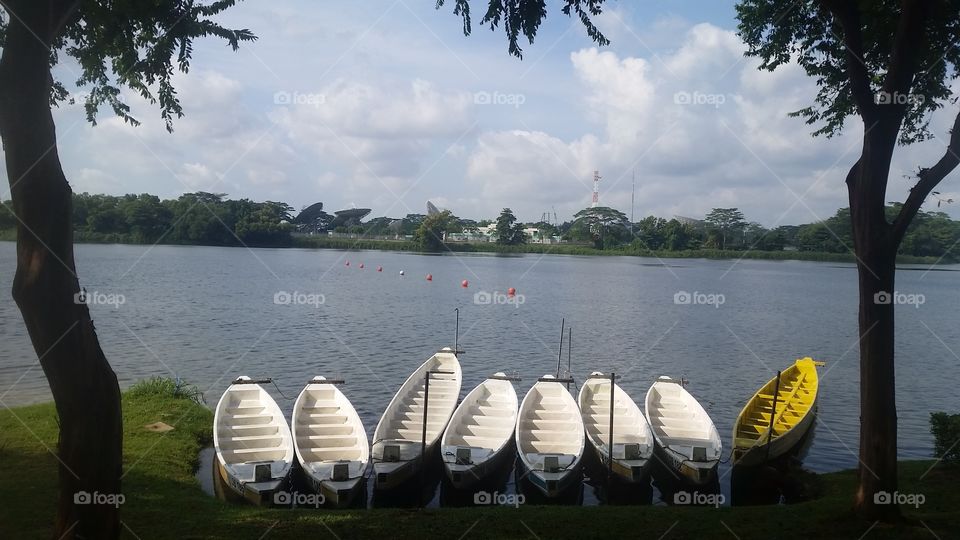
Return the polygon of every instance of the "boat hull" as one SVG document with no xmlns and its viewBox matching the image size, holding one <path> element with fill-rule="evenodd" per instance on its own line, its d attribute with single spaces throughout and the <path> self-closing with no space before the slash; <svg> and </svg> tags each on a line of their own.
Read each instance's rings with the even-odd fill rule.
<svg viewBox="0 0 960 540">
<path fill-rule="evenodd" d="M 639 459 L 633 460 L 613 459 L 613 466 L 609 467 L 608 457 L 605 451 L 592 443 L 590 445 L 605 471 L 609 468 L 613 472 L 615 479 L 625 483 L 639 483 L 648 478 L 653 461 L 652 459 Z"/>
<path fill-rule="evenodd" d="M 444 461 L 444 472 L 454 488 L 462 490 L 469 489 L 481 484 L 497 471 L 504 467 L 509 458 L 514 455 L 513 445 L 509 444 L 502 448 L 498 452 L 482 462 L 468 465 L 461 465 Z"/>
<path fill-rule="evenodd" d="M 815 418 L 818 400 L 819 379 L 816 368 L 824 363 L 805 357 L 798 360 L 762 386 L 745 405 L 738 416 L 733 429 L 733 449 L 731 460 L 735 466 L 756 466 L 787 454 L 802 440 L 812 425 Z"/>
<path fill-rule="evenodd" d="M 672 471 L 682 480 L 694 485 L 705 485 L 711 482 L 717 475 L 719 460 L 714 460 L 702 462 L 695 462 L 688 459 L 683 455 L 662 446 L 658 444 L 655 451 L 665 465 Z"/>
<path fill-rule="evenodd" d="M 374 488 L 377 490 L 392 490 L 402 486 L 406 482 L 412 479 L 421 472 L 422 462 L 419 452 L 419 445 L 417 445 L 417 454 L 410 459 L 399 461 L 382 461 L 374 460 L 373 467 Z M 436 445 L 433 446 L 427 446 L 425 456 L 428 461 L 433 456 Z"/>
<path fill-rule="evenodd" d="M 542 471 L 530 470 L 522 460 L 519 460 L 521 467 L 523 477 L 540 492 L 547 498 L 555 498 L 559 497 L 573 487 L 579 484 L 582 479 L 582 473 L 579 461 L 572 467 L 561 472 L 550 473 Z"/>
<path fill-rule="evenodd" d="M 272 506 L 276 504 L 275 500 L 276 494 L 285 490 L 289 484 L 289 475 L 283 478 L 268 481 L 252 483 L 245 483 L 229 473 L 223 465 L 217 461 L 216 466 L 219 474 L 224 484 L 234 493 L 250 503 L 260 506 Z"/>
<path fill-rule="evenodd" d="M 816 404 L 813 409 L 794 427 L 788 432 L 781 436 L 774 439 L 769 443 L 752 447 L 748 449 L 735 448 L 732 459 L 732 463 L 737 466 L 750 467 L 760 465 L 768 461 L 776 459 L 790 452 L 804 437 L 812 425 L 816 415 Z"/>
<path fill-rule="evenodd" d="M 419 366 L 407 379 L 395 395 L 381 417 L 374 434 L 371 454 L 374 470 L 374 490 L 392 490 L 414 477 L 432 456 L 454 412 L 458 401 L 462 379 L 461 367 L 454 351 L 449 348 L 444 348 Z M 429 396 L 426 380 L 428 372 L 435 375 L 429 379 Z M 426 442 L 425 453 L 421 455 L 421 445 Z"/>
</svg>

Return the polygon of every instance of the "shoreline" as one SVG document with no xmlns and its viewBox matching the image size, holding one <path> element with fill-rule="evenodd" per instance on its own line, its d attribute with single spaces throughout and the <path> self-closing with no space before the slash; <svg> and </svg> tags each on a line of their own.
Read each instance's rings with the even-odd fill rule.
<svg viewBox="0 0 960 540">
<path fill-rule="evenodd" d="M 954 488 L 960 477 L 960 466 L 934 465 L 933 461 L 900 461 L 900 493 L 924 493 L 923 505 L 901 507 L 908 521 L 893 525 L 867 523 L 853 515 L 851 507 L 857 472 L 852 470 L 812 475 L 810 499 L 788 505 L 695 507 L 659 504 L 615 506 L 513 506 L 417 508 L 381 508 L 348 510 L 265 508 L 224 502 L 204 493 L 196 477 L 201 450 L 212 442 L 213 411 L 192 399 L 188 389 L 175 395 L 168 384 L 139 383 L 122 394 L 124 429 L 124 473 L 121 518 L 133 534 L 145 538 L 256 538 L 271 530 L 278 537 L 306 537 L 329 532 L 337 538 L 421 538 L 428 536 L 487 538 L 529 538 L 532 530 L 540 538 L 582 538 L 587 528 L 603 522 L 607 537 L 636 537 L 639 523 L 647 533 L 678 538 L 729 538 L 729 530 L 738 538 L 771 538 L 789 530 L 788 537 L 858 538 L 868 531 L 871 538 L 908 538 L 951 537 L 960 516 L 960 492 Z M 58 426 L 52 402 L 0 410 L 0 427 L 6 434 L 0 453 L 6 483 L 19 489 L 0 490 L 0 537 L 49 538 L 56 506 L 57 460 L 47 449 L 55 448 Z M 143 427 L 159 420 L 175 426 L 172 431 L 157 434 Z"/>
<path fill-rule="evenodd" d="M 749 250 L 744 251 L 705 249 L 674 251 L 640 249 L 628 247 L 600 250 L 580 244 L 528 244 L 509 246 L 492 243 L 473 244 L 467 243 L 449 243 L 444 245 L 445 250 L 433 251 L 423 251 L 414 242 L 405 240 L 392 240 L 340 238 L 313 236 L 294 236 L 289 244 L 277 245 L 229 245 L 166 243 L 153 244 L 134 242 L 112 237 L 94 238 L 83 236 L 74 241 L 75 245 L 148 245 L 278 249 L 326 249 L 356 251 L 384 251 L 431 255 L 450 253 L 566 255 L 573 256 L 622 257 L 633 257 L 655 259 L 757 260 L 826 262 L 855 264 L 857 260 L 853 253 L 812 252 L 806 251 L 771 251 Z M 947 257 L 923 257 L 899 255 L 896 264 L 913 265 L 945 266 L 960 263 L 960 261 Z M 4 231 L 0 233 L 0 242 L 16 242 L 15 238 Z"/>
</svg>

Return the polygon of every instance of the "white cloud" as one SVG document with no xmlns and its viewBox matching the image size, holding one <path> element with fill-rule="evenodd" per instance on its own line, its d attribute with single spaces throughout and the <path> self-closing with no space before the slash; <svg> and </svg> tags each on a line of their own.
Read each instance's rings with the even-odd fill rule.
<svg viewBox="0 0 960 540">
<path fill-rule="evenodd" d="M 709 23 L 692 23 L 710 15 L 671 8 L 654 15 L 628 4 L 614 6 L 597 22 L 614 41 L 608 49 L 590 47 L 577 20 L 549 19 L 522 62 L 504 55 L 503 35 L 478 31 L 464 39 L 449 12 L 437 13 L 430 5 L 352 4 L 333 14 L 307 9 L 293 0 L 230 9 L 230 25 L 253 28 L 262 39 L 233 53 L 214 40 L 197 41 L 192 72 L 174 79 L 186 116 L 176 121 L 174 135 L 167 134 L 155 106 L 126 95 L 142 127 L 133 128 L 103 112 L 98 128 L 87 127 L 80 107 L 62 107 L 55 112 L 64 168 L 75 189 L 116 194 L 149 192 L 168 198 L 195 188 L 226 192 L 232 197 L 283 200 L 298 208 L 322 200 L 331 211 L 354 203 L 391 216 L 423 211 L 424 200 L 437 200 L 464 217 L 493 217 L 503 206 L 511 206 L 523 220 L 533 220 L 555 206 L 562 220 L 589 203 L 593 169 L 601 172 L 601 202 L 629 212 L 631 173 L 637 171 L 636 215 L 701 215 L 714 206 L 740 206 L 750 219 L 771 224 L 789 211 L 783 222 L 792 223 L 828 216 L 847 201 L 842 177 L 857 155 L 860 126 L 852 119 L 847 134 L 835 140 L 812 139 L 810 127 L 786 114 L 812 103 L 816 84 L 794 65 L 770 72 L 756 70 L 756 60 L 743 57 L 744 46 L 732 30 Z M 897 152 L 888 200 L 903 199 L 911 183 L 901 175 L 933 162 L 943 151 L 943 143 L 932 141 Z M 524 97 L 521 106 L 480 105 L 474 100 L 477 92 Z M 946 112 L 935 115 L 934 132 L 944 140 L 952 117 Z M 291 97 L 288 106 L 274 102 L 278 92 Z M 678 105 L 678 96 L 695 103 Z"/>
</svg>

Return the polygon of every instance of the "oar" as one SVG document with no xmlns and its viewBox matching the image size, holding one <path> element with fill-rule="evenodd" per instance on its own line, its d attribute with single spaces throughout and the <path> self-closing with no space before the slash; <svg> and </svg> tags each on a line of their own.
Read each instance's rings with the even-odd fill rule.
<svg viewBox="0 0 960 540">
<path fill-rule="evenodd" d="M 777 372 L 775 387 L 775 391 L 773 397 L 773 405 L 769 427 L 768 440 L 766 447 L 766 454 L 765 461 L 769 459 L 770 448 L 770 444 L 772 440 L 774 424 L 776 417 L 776 410 L 778 398 L 781 375 L 781 371 Z"/>
</svg>

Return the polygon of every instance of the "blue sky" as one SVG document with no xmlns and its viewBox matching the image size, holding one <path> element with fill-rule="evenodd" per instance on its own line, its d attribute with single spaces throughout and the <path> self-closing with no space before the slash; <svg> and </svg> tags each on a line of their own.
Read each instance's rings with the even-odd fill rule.
<svg viewBox="0 0 960 540">
<path fill-rule="evenodd" d="M 785 114 L 810 103 L 816 88 L 795 65 L 770 73 L 758 71 L 736 35 L 734 2 L 715 1 L 612 2 L 596 22 L 613 43 L 600 49 L 586 37 L 579 23 L 562 15 L 554 3 L 534 45 L 524 45 L 524 60 L 507 56 L 505 36 L 474 23 L 474 35 L 465 38 L 450 5 L 436 11 L 432 0 L 396 0 L 341 3 L 281 0 L 240 3 L 220 19 L 227 26 L 252 29 L 261 39 L 235 53 L 216 39 L 197 41 L 191 72 L 176 79 L 186 114 L 167 135 L 155 109 L 132 95 L 127 99 L 143 125 L 135 129 L 104 113 L 97 128 L 85 124 L 81 108 L 65 106 L 55 112 L 64 169 L 75 190 L 115 194 L 149 192 L 167 199 L 194 190 L 225 192 L 230 198 L 282 200 L 298 209 L 321 200 L 330 211 L 353 206 L 373 208 L 372 216 L 423 213 L 427 200 L 469 219 L 492 218 L 503 207 L 512 207 L 522 220 L 534 220 L 554 209 L 562 221 L 589 203 L 592 171 L 601 173 L 601 202 L 630 214 L 631 178 L 636 175 L 635 216 L 701 216 L 714 206 L 739 206 L 749 218 L 768 226 L 816 221 L 847 205 L 843 177 L 857 156 L 859 124 L 852 121 L 846 134 L 834 140 L 811 139 L 809 127 Z M 943 144 L 935 140 L 898 153 L 887 200 L 902 200 L 910 184 L 903 175 L 943 153 Z M 933 129 L 943 139 L 950 113 L 934 118 Z M 75 78 L 75 65 L 58 66 L 56 75 L 67 82 Z M 949 178 L 942 192 L 960 198 Z M 474 1 L 475 16 L 484 10 Z"/>
</svg>

